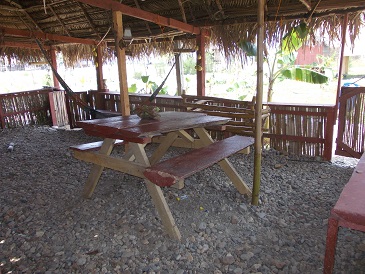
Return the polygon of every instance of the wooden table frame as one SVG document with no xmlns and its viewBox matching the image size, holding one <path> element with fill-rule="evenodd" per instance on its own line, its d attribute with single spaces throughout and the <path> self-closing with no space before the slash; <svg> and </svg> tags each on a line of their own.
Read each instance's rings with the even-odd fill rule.
<svg viewBox="0 0 365 274">
<path fill-rule="evenodd" d="M 186 142 L 194 143 L 196 140 L 183 129 L 170 131 L 149 158 L 146 153 L 145 146 L 152 140 L 148 140 L 144 143 L 128 142 L 126 146 L 126 152 L 120 159 L 110 155 L 113 149 L 116 139 L 107 137 L 105 138 L 99 151 L 95 152 L 74 150 L 74 157 L 80 160 L 86 161 L 94 164 L 84 187 L 83 195 L 86 199 L 91 197 L 99 180 L 104 168 L 108 168 L 139 177 L 144 179 L 149 193 L 165 228 L 170 237 L 180 240 L 181 236 L 162 191 L 160 187 L 146 179 L 143 173 L 146 168 L 160 161 L 167 151 L 178 138 L 182 139 Z M 226 158 L 218 163 L 241 194 L 251 194 L 250 190 L 246 184 L 231 164 Z M 204 145 L 208 145 L 214 142 L 209 134 L 204 127 L 195 127 L 194 131 Z M 215 124 L 218 125 L 224 123 L 227 119 L 222 119 Z M 92 135 L 94 134 L 88 130 L 84 130 Z M 86 124 L 79 123 L 82 126 Z"/>
</svg>

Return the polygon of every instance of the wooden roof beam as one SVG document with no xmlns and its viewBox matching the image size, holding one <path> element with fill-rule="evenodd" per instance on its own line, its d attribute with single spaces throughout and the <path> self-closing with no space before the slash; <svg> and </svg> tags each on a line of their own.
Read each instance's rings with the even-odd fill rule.
<svg viewBox="0 0 365 274">
<path fill-rule="evenodd" d="M 37 44 L 18 42 L 12 42 L 8 41 L 10 42 L 4 42 L 0 43 L 0 47 L 6 46 L 7 47 L 25 48 L 32 49 L 39 49 L 39 46 Z M 49 50 L 52 48 L 49 46 L 45 46 L 43 47 L 47 50 Z"/>
<path fill-rule="evenodd" d="M 55 41 L 58 41 L 66 43 L 74 43 L 81 44 L 96 45 L 97 41 L 90 39 L 77 38 L 46 33 L 38 31 L 32 31 L 16 29 L 0 27 L 0 31 L 3 35 L 14 36 L 30 38 L 36 38 Z"/>
<path fill-rule="evenodd" d="M 187 33 L 196 34 L 200 34 L 200 28 L 177 20 L 171 18 L 167 18 L 156 14 L 139 9 L 128 6 L 112 0 L 75 0 L 83 3 L 103 9 L 115 11 L 119 11 L 126 15 L 143 20 L 151 22 L 163 26 L 165 26 L 183 31 Z"/>
<path fill-rule="evenodd" d="M 311 11 L 312 7 L 311 9 L 311 0 L 298 0 L 309 10 L 307 11 Z"/>
</svg>

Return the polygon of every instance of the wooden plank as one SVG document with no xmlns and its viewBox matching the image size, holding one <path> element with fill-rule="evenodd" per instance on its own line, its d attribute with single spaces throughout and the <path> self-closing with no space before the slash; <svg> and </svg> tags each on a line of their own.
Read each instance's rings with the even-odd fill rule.
<svg viewBox="0 0 365 274">
<path fill-rule="evenodd" d="M 236 135 L 226 139 L 213 143 L 208 146 L 199 149 L 195 149 L 184 154 L 156 164 L 145 169 L 144 176 L 157 185 L 162 186 L 170 186 L 180 180 L 189 176 L 210 166 L 235 153 L 253 144 L 254 142 L 253 138 Z"/>
</svg>

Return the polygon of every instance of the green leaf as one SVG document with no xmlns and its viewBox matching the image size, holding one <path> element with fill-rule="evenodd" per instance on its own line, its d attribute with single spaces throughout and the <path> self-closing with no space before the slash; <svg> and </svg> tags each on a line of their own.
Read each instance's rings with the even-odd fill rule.
<svg viewBox="0 0 365 274">
<path fill-rule="evenodd" d="M 143 83 L 147 83 L 149 78 L 149 76 L 141 76 L 141 78 L 143 82 Z"/>
<path fill-rule="evenodd" d="M 239 47 L 244 51 L 247 56 L 256 56 L 257 54 L 257 50 L 256 45 L 250 42 L 244 41 L 240 41 L 239 43 Z"/>
<path fill-rule="evenodd" d="M 282 44 L 282 50 L 284 54 L 290 53 L 294 51 L 296 51 L 302 46 L 303 42 L 307 35 L 309 31 L 307 26 L 303 21 L 301 24 L 295 27 L 288 33 L 283 37 Z"/>
<path fill-rule="evenodd" d="M 133 84 L 128 88 L 128 92 L 132 93 L 136 93 L 137 89 L 137 85 L 135 83 Z"/>
<path fill-rule="evenodd" d="M 315 84 L 320 84 L 327 83 L 329 79 L 326 75 L 322 74 L 310 69 L 299 67 L 296 67 L 292 68 L 284 69 L 281 73 L 281 75 L 285 78 L 293 80 L 305 82 Z"/>
</svg>

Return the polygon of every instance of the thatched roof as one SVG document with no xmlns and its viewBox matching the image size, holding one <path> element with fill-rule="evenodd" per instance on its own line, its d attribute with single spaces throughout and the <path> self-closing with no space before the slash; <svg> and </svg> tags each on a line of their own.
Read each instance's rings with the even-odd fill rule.
<svg viewBox="0 0 365 274">
<path fill-rule="evenodd" d="M 105 3 L 111 0 L 85 0 L 81 1 L 67 0 L 0 0 L 0 56 L 17 56 L 23 61 L 37 59 L 41 56 L 39 51 L 35 51 L 36 46 L 34 39 L 35 34 L 43 37 L 42 42 L 47 46 L 55 46 L 61 50 L 70 64 L 82 58 L 92 59 L 92 50 L 101 40 L 104 47 L 105 56 L 112 57 L 112 51 L 106 48 L 115 46 L 112 14 L 112 10 L 97 7 L 98 3 Z M 223 50 L 228 58 L 239 52 L 238 42 L 243 40 L 248 41 L 255 41 L 257 22 L 257 0 L 163 0 L 124 0 L 115 2 L 120 2 L 127 7 L 132 7 L 136 16 L 123 15 L 123 25 L 131 27 L 133 38 L 132 44 L 128 49 L 132 55 L 137 56 L 144 54 L 174 52 L 174 41 L 181 40 L 190 48 L 194 48 L 195 34 L 187 33 L 173 27 L 160 24 L 163 18 L 169 18 L 208 30 L 211 34 L 209 41 Z M 364 21 L 365 0 L 267 0 L 265 15 L 266 27 L 266 42 L 270 44 L 280 41 L 283 35 L 301 22 L 305 21 L 310 28 L 311 42 L 315 42 L 315 31 L 320 30 L 323 35 L 335 39 L 339 39 L 344 15 L 348 13 L 348 29 L 352 38 L 357 36 L 360 26 Z M 51 36 L 49 34 L 65 37 L 87 39 L 88 44 L 81 45 L 77 39 L 66 42 Z M 138 10 L 160 15 L 153 17 L 151 21 L 140 20 Z M 17 30 L 24 30 L 20 34 Z"/>
</svg>

